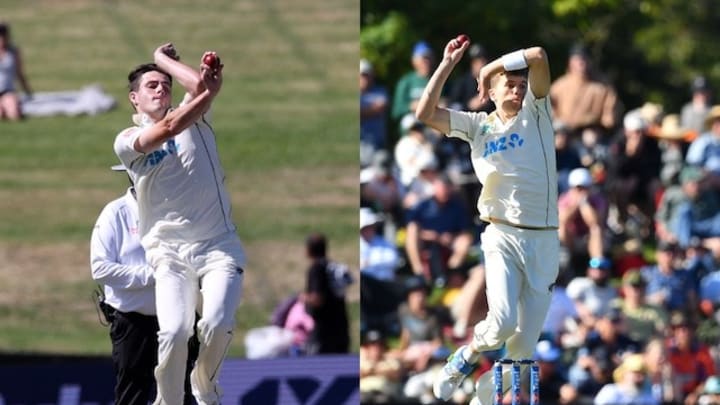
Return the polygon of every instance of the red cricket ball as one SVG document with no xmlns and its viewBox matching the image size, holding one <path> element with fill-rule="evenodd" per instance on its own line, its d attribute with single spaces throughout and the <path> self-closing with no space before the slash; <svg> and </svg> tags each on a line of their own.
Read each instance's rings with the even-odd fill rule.
<svg viewBox="0 0 720 405">
<path fill-rule="evenodd" d="M 468 35 L 464 34 L 457 35 L 456 40 L 460 43 L 461 47 L 464 43 L 469 41 L 470 39 Z"/>
<path fill-rule="evenodd" d="M 212 53 L 207 53 L 203 58 L 203 63 L 209 66 L 211 69 L 216 70 L 219 68 L 220 63 L 219 59 L 216 54 Z"/>
</svg>

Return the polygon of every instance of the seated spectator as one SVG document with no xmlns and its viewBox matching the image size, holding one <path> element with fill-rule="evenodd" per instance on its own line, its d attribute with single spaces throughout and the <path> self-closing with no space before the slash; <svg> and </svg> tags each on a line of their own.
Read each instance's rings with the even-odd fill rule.
<svg viewBox="0 0 720 405">
<path fill-rule="evenodd" d="M 450 304 L 450 310 L 454 323 L 452 333 L 453 337 L 463 341 L 467 339 L 472 330 L 473 325 L 485 318 L 488 309 L 485 279 L 485 269 L 484 265 L 480 264 L 470 269 L 469 276 L 460 289 L 459 293 Z"/>
<path fill-rule="evenodd" d="M 593 258 L 588 263 L 586 277 L 578 277 L 573 279 L 567 286 L 567 294 L 574 302 L 577 313 L 582 325 L 587 328 L 592 328 L 598 317 L 610 311 L 612 300 L 618 297 L 616 288 L 610 285 L 609 281 L 612 264 L 609 259 L 603 258 Z"/>
<path fill-rule="evenodd" d="M 378 226 L 381 222 L 381 217 L 368 208 L 360 208 L 360 237 L 361 311 L 364 328 L 377 330 L 391 334 L 399 334 L 399 328 L 397 313 L 398 305 L 405 299 L 405 293 L 400 283 L 396 281 L 396 270 L 399 266 L 399 257 L 397 247 L 386 240 L 379 232 Z"/>
<path fill-rule="evenodd" d="M 673 368 L 674 375 L 681 384 L 681 394 L 684 399 L 693 394 L 697 387 L 703 383 L 707 378 L 715 374 L 715 366 L 709 351 L 708 347 L 697 342 L 694 331 L 694 326 L 686 315 L 681 312 L 673 312 L 670 318 L 670 324 L 672 332 L 669 342 L 669 361 Z"/>
<path fill-rule="evenodd" d="M 652 230 L 650 226 L 655 210 L 655 195 L 660 187 L 659 177 L 661 161 L 661 153 L 656 139 L 647 135 L 647 122 L 636 112 L 627 113 L 624 119 L 624 135 L 615 140 L 610 147 L 610 151 L 607 184 L 609 195 L 617 213 L 617 217 L 613 221 L 632 235 L 647 238 Z"/>
<path fill-rule="evenodd" d="M 416 119 L 414 114 L 408 114 L 401 122 L 401 127 L 403 135 L 397 143 L 394 150 L 395 161 L 399 170 L 399 177 L 401 182 L 404 187 L 408 187 L 413 180 L 418 176 L 422 167 L 428 160 L 432 159 L 434 154 L 433 145 L 427 134 L 425 125 Z"/>
<path fill-rule="evenodd" d="M 540 371 L 540 404 L 547 404 L 567 403 L 570 398 L 561 398 L 562 389 L 568 382 L 562 364 L 562 350 L 552 342 L 548 340 L 540 340 L 537 344 L 535 349 L 534 358 L 538 363 Z"/>
<path fill-rule="evenodd" d="M 605 254 L 604 236 L 608 205 L 606 198 L 600 193 L 593 190 L 593 181 L 590 171 L 585 168 L 572 169 L 568 177 L 569 190 L 559 196 L 558 204 L 559 216 L 559 236 L 562 247 L 570 252 L 570 264 L 574 269 L 585 264 L 591 257 L 601 257 Z"/>
<path fill-rule="evenodd" d="M 602 129 L 596 126 L 590 126 L 581 130 L 580 135 L 580 142 L 576 143 L 582 166 L 588 168 L 591 172 L 596 183 L 599 184 L 604 184 L 607 176 L 609 153 L 608 141 L 606 136 Z"/>
<path fill-rule="evenodd" d="M 428 43 L 423 41 L 419 41 L 413 47 L 411 59 L 412 70 L 406 73 L 397 81 L 392 98 L 392 104 L 391 115 L 392 119 L 398 122 L 408 113 L 414 113 L 417 107 L 418 100 L 422 94 L 432 73 L 435 62 L 434 52 Z"/>
<path fill-rule="evenodd" d="M 666 184 L 659 202 L 654 218 L 656 238 L 661 241 L 672 243 L 678 243 L 678 238 L 677 231 L 679 226 L 678 222 L 680 218 L 680 208 L 690 199 L 683 184 L 690 182 L 691 178 L 689 176 L 694 169 L 683 168 L 678 175 L 678 180 L 677 184 L 672 183 Z M 696 188 L 687 190 L 692 193 Z"/>
<path fill-rule="evenodd" d="M 704 312 L 707 316 L 711 316 L 714 311 L 714 309 L 720 307 L 720 269 L 716 269 L 700 279 L 699 292 L 699 297 L 701 304 L 701 309 L 703 302 L 705 307 L 708 307 L 712 310 Z"/>
<path fill-rule="evenodd" d="M 658 129 L 655 136 L 658 140 L 661 151 L 661 164 L 660 179 L 664 188 L 679 184 L 679 177 L 681 169 L 684 167 L 685 153 L 689 130 L 680 126 L 679 121 L 679 116 L 676 114 L 669 114 L 663 118 L 662 124 Z"/>
<path fill-rule="evenodd" d="M 720 105 L 715 105 L 710 110 L 705 118 L 705 126 L 707 130 L 694 140 L 690 145 L 685 157 L 688 165 L 701 167 L 707 171 L 713 173 L 717 176 L 720 175 Z"/>
<path fill-rule="evenodd" d="M 402 207 L 407 210 L 415 207 L 421 202 L 432 197 L 434 188 L 433 185 L 434 181 L 442 174 L 438 167 L 438 163 L 434 154 L 423 154 L 418 162 L 419 172 L 417 176 L 410 183 L 402 200 Z"/>
<path fill-rule="evenodd" d="M 422 277 L 414 276 L 406 280 L 407 297 L 406 302 L 402 304 L 399 310 L 399 314 L 401 329 L 400 340 L 397 347 L 394 351 L 396 355 L 400 360 L 405 368 L 411 371 L 420 372 L 426 370 L 433 357 L 445 352 L 442 339 L 440 318 L 435 309 L 428 305 L 427 296 L 429 287 Z"/>
<path fill-rule="evenodd" d="M 622 362 L 613 372 L 613 377 L 614 383 L 607 384 L 601 388 L 594 399 L 594 405 L 658 405 L 661 403 L 653 397 L 648 385 L 646 384 L 647 374 L 647 370 L 644 357 L 640 354 L 632 354 L 625 357 Z"/>
<path fill-rule="evenodd" d="M 556 121 L 553 123 L 555 136 L 554 139 L 555 143 L 556 161 L 558 176 L 558 191 L 560 195 L 568 189 L 568 177 L 570 172 L 574 169 L 582 167 L 579 150 L 574 145 L 571 138 L 569 128 L 561 122 Z"/>
<path fill-rule="evenodd" d="M 385 337 L 378 330 L 369 330 L 363 337 L 360 349 L 360 379 L 359 383 L 361 400 L 362 403 L 391 403 L 400 397 L 403 370 L 399 360 L 388 354 L 388 350 Z"/>
<path fill-rule="evenodd" d="M 293 342 L 288 352 L 292 355 L 300 355 L 305 354 L 310 335 L 314 328 L 314 319 L 306 310 L 305 303 L 301 300 L 297 299 L 290 308 L 287 314 L 283 328 L 293 332 Z"/>
<path fill-rule="evenodd" d="M 610 310 L 598 318 L 595 327 L 588 336 L 584 345 L 578 350 L 576 360 L 571 366 L 569 372 L 569 382 L 577 391 L 580 396 L 595 396 L 604 385 L 610 382 L 612 371 L 619 366 L 624 355 L 640 352 L 641 346 L 621 331 L 619 326 L 622 321 L 621 314 L 616 310 Z"/>
<path fill-rule="evenodd" d="M 690 129 L 699 134 L 705 130 L 705 120 L 711 108 L 711 98 L 712 90 L 706 78 L 702 76 L 698 76 L 693 79 L 691 86 L 691 100 L 682 106 L 681 113 L 681 125 L 686 128 Z"/>
<path fill-rule="evenodd" d="M 565 270 L 561 270 L 558 275 L 556 282 L 552 290 L 552 296 L 550 306 L 542 328 L 541 337 L 557 344 L 561 343 L 563 335 L 566 331 L 566 323 L 570 320 L 577 318 L 577 313 L 574 302 L 567 294 L 566 288 L 570 277 L 569 271 Z"/>
<path fill-rule="evenodd" d="M 429 282 L 445 284 L 448 269 L 456 269 L 463 265 L 466 261 L 473 238 L 469 230 L 472 224 L 462 200 L 454 192 L 450 181 L 446 176 L 441 176 L 433 181 L 433 196 L 421 202 L 414 208 L 407 212 L 406 247 L 407 255 L 414 274 L 423 275 Z"/>
<path fill-rule="evenodd" d="M 664 404 L 680 403 L 680 385 L 678 379 L 674 377 L 674 372 L 672 366 L 668 360 L 668 350 L 665 343 L 664 337 L 657 337 L 651 339 L 646 345 L 644 350 L 645 362 L 647 368 L 648 384 L 655 400 Z"/>
<path fill-rule="evenodd" d="M 0 22 L 0 79 L 0 111 L 0 120 L 7 120 L 16 121 L 22 119 L 21 101 L 15 86 L 15 81 L 19 82 L 27 96 L 31 96 L 32 92 L 24 70 L 23 60 L 19 48 L 11 42 L 10 28 L 8 24 Z"/>
<path fill-rule="evenodd" d="M 677 218 L 675 222 L 675 235 L 680 246 L 684 248 L 688 246 L 692 238 L 698 238 L 705 243 L 711 243 L 712 239 L 716 241 L 720 239 L 720 198 L 717 191 L 708 187 L 710 182 L 705 177 L 703 170 L 697 167 L 689 166 L 683 169 L 681 175 L 682 187 L 686 198 L 677 208 Z"/>
<path fill-rule="evenodd" d="M 386 88 L 376 83 L 374 71 L 372 64 L 366 59 L 360 60 L 360 76 L 359 80 L 360 92 L 360 148 L 361 166 L 369 165 L 375 152 L 386 149 L 387 141 L 386 121 L 388 117 L 389 101 L 389 96 Z"/>
<path fill-rule="evenodd" d="M 448 101 L 451 109 L 463 111 L 472 111 L 477 112 L 484 111 L 490 113 L 494 108 L 494 104 L 490 99 L 482 100 L 479 95 L 477 89 L 478 84 L 477 79 L 483 66 L 488 63 L 488 58 L 484 48 L 478 43 L 473 43 L 467 51 L 467 55 L 469 59 L 469 69 L 453 82 L 448 95 Z"/>
<path fill-rule="evenodd" d="M 639 270 L 630 270 L 623 275 L 622 280 L 622 285 L 621 290 L 623 298 L 619 301 L 619 306 L 625 320 L 629 336 L 634 340 L 644 344 L 654 337 L 663 335 L 667 324 L 667 313 L 662 307 L 645 303 L 645 289 L 646 283 Z"/>
<path fill-rule="evenodd" d="M 388 153 L 384 151 L 380 151 L 375 154 L 371 165 L 361 171 L 361 184 L 360 188 L 361 206 L 372 208 L 375 211 L 383 214 L 387 226 L 393 227 L 401 221 L 401 186 L 395 177 L 392 172 L 392 162 Z"/>
<path fill-rule="evenodd" d="M 646 290 L 646 299 L 648 303 L 663 307 L 667 312 L 678 311 L 683 311 L 689 308 L 697 308 L 697 293 L 690 272 L 678 266 L 677 260 L 678 247 L 673 243 L 659 242 L 656 251 L 656 264 L 641 268 L 641 274 L 647 283 Z"/>
</svg>

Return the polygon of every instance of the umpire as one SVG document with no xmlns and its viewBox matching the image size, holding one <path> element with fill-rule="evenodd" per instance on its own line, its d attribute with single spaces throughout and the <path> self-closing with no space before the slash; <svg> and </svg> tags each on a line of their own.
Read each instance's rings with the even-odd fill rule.
<svg viewBox="0 0 720 405">
<path fill-rule="evenodd" d="M 132 182 L 125 195 L 107 204 L 98 217 L 91 236 L 90 262 L 93 279 L 103 286 L 98 302 L 105 319 L 110 325 L 110 336 L 112 344 L 112 359 L 116 376 L 115 405 L 148 405 L 155 391 L 154 369 L 158 358 L 158 321 L 156 315 L 153 271 L 146 263 L 144 250 L 140 243 L 138 232 L 138 209 Z M 189 374 L 197 357 L 199 344 L 194 335 L 190 340 L 184 400 L 185 405 L 193 404 L 189 380 Z M 112 166 L 113 171 L 126 171 L 122 165 Z"/>
</svg>

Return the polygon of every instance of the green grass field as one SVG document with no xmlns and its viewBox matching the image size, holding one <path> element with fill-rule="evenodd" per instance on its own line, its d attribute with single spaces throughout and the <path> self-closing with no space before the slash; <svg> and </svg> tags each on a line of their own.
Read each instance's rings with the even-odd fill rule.
<svg viewBox="0 0 720 405">
<path fill-rule="evenodd" d="M 127 102 L 126 77 L 132 66 L 151 60 L 152 51 L 163 42 L 173 42 L 184 60 L 198 64 L 203 50 L 217 50 L 225 65 L 224 87 L 214 104 L 213 115 L 236 223 L 249 257 L 243 303 L 238 312 L 238 327 L 230 355 L 242 355 L 244 330 L 266 324 L 271 309 L 290 292 L 302 289 L 307 264 L 303 250 L 304 236 L 315 229 L 329 235 L 331 256 L 357 267 L 358 144 L 357 75 L 359 6 L 356 1 L 286 0 L 219 1 L 105 0 L 5 0 L 0 3 L 0 18 L 10 23 L 15 41 L 23 52 L 28 77 L 35 91 L 75 90 L 97 82 L 119 102 L 115 110 L 99 116 L 35 118 L 18 123 L 0 123 L 0 352 L 35 352 L 89 354 L 109 354 L 108 330 L 100 325 L 90 297 L 93 286 L 89 266 L 89 236 L 95 220 L 105 203 L 125 192 L 127 178 L 108 170 L 117 160 L 111 147 L 115 135 L 130 123 L 131 108 Z M 357 337 L 359 292 L 356 284 L 350 295 L 353 328 Z"/>
</svg>

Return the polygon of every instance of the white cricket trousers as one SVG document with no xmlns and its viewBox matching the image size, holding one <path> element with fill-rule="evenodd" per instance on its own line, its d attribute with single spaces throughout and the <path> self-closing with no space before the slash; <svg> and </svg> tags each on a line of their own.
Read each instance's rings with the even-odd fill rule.
<svg viewBox="0 0 720 405">
<path fill-rule="evenodd" d="M 157 314 L 159 326 L 158 339 L 158 364 L 155 370 L 158 395 L 153 405 L 179 405 L 183 403 L 184 385 L 188 352 L 188 340 L 192 336 L 197 308 L 202 307 L 197 325 L 198 338 L 200 342 L 199 355 L 191 375 L 192 392 L 199 405 L 219 404 L 221 392 L 217 384 L 218 374 L 231 340 L 235 323 L 235 313 L 241 298 L 243 278 L 244 254 L 242 246 L 235 233 L 228 233 L 204 242 L 194 243 L 174 243 L 160 242 L 145 249 L 149 264 L 155 269 Z M 199 298 L 202 305 L 198 305 Z"/>
<path fill-rule="evenodd" d="M 551 301 L 552 287 L 556 280 L 559 268 L 559 239 L 557 230 L 528 230 L 501 224 L 491 223 L 481 235 L 481 243 L 485 259 L 488 312 L 486 318 L 475 326 L 472 344 L 481 351 L 497 350 L 505 343 L 505 357 L 516 359 L 532 358 Z M 476 393 L 482 404 L 491 404 L 494 391 L 492 380 L 493 372 L 486 372 L 477 380 Z M 510 368 L 506 367 L 503 373 L 504 386 L 506 391 L 510 389 Z"/>
</svg>

